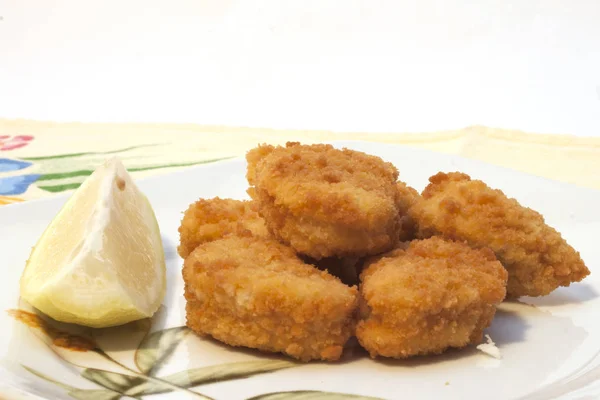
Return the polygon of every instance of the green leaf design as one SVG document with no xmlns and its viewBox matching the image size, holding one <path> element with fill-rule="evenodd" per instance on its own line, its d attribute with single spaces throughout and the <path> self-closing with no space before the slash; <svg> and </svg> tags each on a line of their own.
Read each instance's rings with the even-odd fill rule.
<svg viewBox="0 0 600 400">
<path fill-rule="evenodd" d="M 255 361 L 230 363 L 187 370 L 159 378 L 161 380 L 182 388 L 189 388 L 210 383 L 244 378 L 259 374 L 297 366 L 295 362 L 275 360 Z M 86 378 L 106 388 L 132 397 L 169 392 L 173 389 L 158 381 L 106 371 L 91 369 L 87 369 L 81 374 Z"/>
<path fill-rule="evenodd" d="M 175 385 L 163 378 L 155 378 L 145 375 L 134 376 L 108 371 L 88 368 L 83 371 L 81 375 L 87 379 L 100 385 L 108 389 L 130 397 L 136 397 L 145 395 L 170 392 L 174 390 L 181 390 L 180 395 L 187 394 L 199 399 L 209 400 L 213 399 L 200 393 L 194 392 L 189 390 L 185 387 L 179 385 Z M 135 390 L 140 387 L 142 390 Z"/>
<path fill-rule="evenodd" d="M 37 376 L 66 390 L 71 397 L 82 400 L 116 400 L 122 397 L 120 393 L 110 390 L 92 390 L 80 389 L 58 381 L 32 368 L 22 365 L 22 367 L 32 374 Z"/>
<path fill-rule="evenodd" d="M 80 400 L 118 400 L 123 396 L 119 393 L 116 393 L 109 390 L 90 390 L 76 389 L 76 390 L 68 392 L 69 395 L 74 398 Z"/>
<path fill-rule="evenodd" d="M 245 378 L 255 375 L 292 367 L 299 365 L 290 361 L 270 360 L 266 361 L 254 361 L 229 363 L 205 367 L 191 369 L 163 377 L 161 379 L 180 387 L 188 388 L 210 383 Z M 158 393 L 154 392 L 155 388 L 149 386 L 149 381 L 137 386 L 126 392 L 126 394 L 132 396 L 138 396 L 143 394 Z"/>
<path fill-rule="evenodd" d="M 151 320 L 147 318 L 128 323 L 120 326 L 91 330 L 91 335 L 98 348 L 102 349 L 106 356 L 126 366 L 127 369 L 132 368 L 138 371 L 134 361 L 135 353 L 135 349 L 137 349 L 142 341 L 149 333 L 151 326 Z M 129 372 L 100 365 L 87 364 L 82 366 L 85 368 L 93 368 L 103 370 L 108 370 L 127 374 Z M 122 350 L 127 348 L 127 352 Z"/>
<path fill-rule="evenodd" d="M 128 375 L 102 370 L 91 368 L 87 368 L 82 371 L 81 376 L 98 384 L 108 389 L 121 393 L 123 393 L 132 387 L 139 385 L 146 381 L 144 378 L 135 376 Z M 170 390 L 167 386 L 165 392 Z"/>
<path fill-rule="evenodd" d="M 72 386 L 65 384 L 54 379 L 34 369 L 29 367 L 22 364 L 20 365 L 29 372 L 38 377 L 56 385 L 68 391 L 73 391 L 78 389 Z"/>
<path fill-rule="evenodd" d="M 314 391 L 290 391 L 288 392 L 277 392 L 260 395 L 247 399 L 248 400 L 315 400 L 319 399 L 330 400 L 342 400 L 346 399 L 365 400 L 384 400 L 377 397 L 364 396 L 332 392 Z"/>
<path fill-rule="evenodd" d="M 67 178 L 80 177 L 86 177 L 92 174 L 94 170 L 77 170 L 73 171 L 56 173 L 50 173 L 41 175 L 38 179 L 37 182 L 48 180 L 63 179 Z"/>
<path fill-rule="evenodd" d="M 81 186 L 81 183 L 72 183 L 68 184 L 54 185 L 43 186 L 39 186 L 40 189 L 53 193 L 56 193 L 64 191 L 76 189 L 80 186 Z"/>
<path fill-rule="evenodd" d="M 175 391 L 180 394 L 206 400 L 213 400 L 207 396 L 189 389 L 204 384 L 244 378 L 254 375 L 299 366 L 295 362 L 280 360 L 265 360 L 230 363 L 192 369 L 183 371 L 163 377 L 155 377 L 154 374 L 190 330 L 183 326 L 154 332 L 144 337 L 135 353 L 135 363 L 141 373 L 125 366 L 97 347 L 89 351 L 128 371 L 126 374 L 94 368 L 83 368 L 81 376 L 105 388 L 104 390 L 92 390 L 80 389 L 55 380 L 29 367 L 22 366 L 33 374 L 64 389 L 74 399 L 108 400 L 118 400 L 121 396 L 138 397 L 146 395 Z M 267 394 L 256 398 L 275 399 L 305 399 L 324 398 L 333 400 L 345 398 L 352 398 L 366 400 L 374 398 L 323 392 L 280 392 Z M 111 330 L 99 332 L 98 340 L 106 335 L 110 336 Z M 142 323 L 132 327 L 143 329 L 146 325 Z M 69 359 L 64 360 L 71 363 Z"/>
<path fill-rule="evenodd" d="M 186 327 L 182 326 L 154 332 L 144 338 L 137 349 L 135 356 L 135 364 L 141 372 L 152 376 L 165 361 L 175 348 L 190 330 Z"/>
<path fill-rule="evenodd" d="M 156 169 L 181 167 L 192 166 L 220 161 L 232 158 L 234 157 L 225 157 L 221 158 L 217 158 L 183 163 L 173 163 L 149 165 L 128 168 L 128 172 L 136 172 Z M 62 179 L 78 177 L 86 177 L 92 174 L 95 171 L 92 169 L 85 169 L 81 170 L 77 170 L 64 172 L 42 174 L 36 181 L 41 181 Z"/>
<path fill-rule="evenodd" d="M 91 155 L 102 155 L 115 154 L 141 148 L 157 146 L 162 145 L 158 143 L 150 144 L 134 146 L 129 147 L 110 151 L 102 152 L 90 152 L 70 153 L 50 156 L 32 157 L 22 158 L 23 160 L 32 161 L 50 160 L 77 157 Z"/>
<path fill-rule="evenodd" d="M 230 159 L 235 157 L 221 157 L 223 158 L 218 158 L 198 161 L 182 163 L 175 163 L 163 164 L 148 166 L 136 167 L 128 168 L 128 172 L 134 172 L 151 170 L 155 169 L 168 168 L 183 167 L 192 166 L 210 163 Z"/>
</svg>

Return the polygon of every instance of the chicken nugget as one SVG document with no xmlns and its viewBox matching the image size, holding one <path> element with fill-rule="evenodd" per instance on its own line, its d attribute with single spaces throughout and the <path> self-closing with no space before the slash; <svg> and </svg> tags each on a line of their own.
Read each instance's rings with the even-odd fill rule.
<svg viewBox="0 0 600 400">
<path fill-rule="evenodd" d="M 413 240 L 416 236 L 418 228 L 416 222 L 409 212 L 410 208 L 419 201 L 421 198 L 420 194 L 413 188 L 401 181 L 396 182 L 399 195 L 400 204 L 399 202 L 400 223 L 401 229 L 400 227 L 399 241 L 403 242 Z"/>
<path fill-rule="evenodd" d="M 225 238 L 200 245 L 185 260 L 183 271 L 185 289 L 187 326 L 200 335 L 209 335 L 218 340 L 233 346 L 243 346 L 271 352 L 281 352 L 303 361 L 316 359 L 332 361 L 340 358 L 344 345 L 354 332 L 358 293 L 356 287 L 348 287 L 329 274 L 301 261 L 291 249 L 274 240 L 251 237 L 230 236 Z"/>
<path fill-rule="evenodd" d="M 248 181 L 253 187 L 248 191 L 258 203 L 259 212 L 265 220 L 268 229 L 276 238 L 289 245 L 297 251 L 316 259 L 328 257 L 359 257 L 376 254 L 391 249 L 397 243 L 400 229 L 399 213 L 400 201 L 396 183 L 398 172 L 394 166 L 378 157 L 347 149 L 339 150 L 329 145 L 301 145 L 297 143 L 287 143 L 286 147 L 261 146 L 248 152 Z"/>
<path fill-rule="evenodd" d="M 373 357 L 380 356 L 398 358 L 406 358 L 411 356 L 440 353 L 451 347 L 458 348 L 481 341 L 484 329 L 492 322 L 496 309 L 496 305 L 504 299 L 506 292 L 507 273 L 490 249 L 473 249 L 465 244 L 434 237 L 429 239 L 414 241 L 407 245 L 370 260 L 361 274 L 360 292 L 361 296 L 360 317 L 356 332 L 359 342 Z"/>
<path fill-rule="evenodd" d="M 254 202 L 229 199 L 222 199 L 218 197 L 211 199 L 201 199 L 189 206 L 185 213 L 179 228 L 180 238 L 180 244 L 178 248 L 178 254 L 185 259 L 199 244 L 219 239 L 229 234 L 246 235 L 254 235 L 260 237 L 268 237 L 269 235 L 262 218 L 258 213 Z"/>
<path fill-rule="evenodd" d="M 467 242 L 474 247 L 490 247 L 509 273 L 509 278 L 507 290 L 510 297 L 547 295 L 559 286 L 568 286 L 573 282 L 579 282 L 590 273 L 578 253 L 561 237 L 560 233 L 546 224 L 542 215 L 531 209 L 521 206 L 515 199 L 509 198 L 501 191 L 490 188 L 482 181 L 470 179 L 468 175 L 457 172 L 453 173 L 439 173 L 430 178 L 430 183 L 423 192 L 423 199 L 411 208 L 411 214 L 418 223 L 420 237 L 440 234 L 446 237 Z"/>
</svg>

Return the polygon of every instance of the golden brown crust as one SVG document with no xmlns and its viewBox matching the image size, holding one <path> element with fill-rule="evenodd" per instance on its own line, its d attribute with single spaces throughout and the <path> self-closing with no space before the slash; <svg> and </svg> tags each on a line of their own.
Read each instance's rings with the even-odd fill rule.
<svg viewBox="0 0 600 400">
<path fill-rule="evenodd" d="M 508 295 L 512 297 L 547 295 L 559 286 L 568 286 L 573 282 L 579 282 L 588 275 L 589 271 L 577 252 L 561 237 L 560 233 L 546 224 L 541 214 L 522 206 L 515 199 L 509 198 L 501 191 L 489 188 L 484 182 L 470 179 L 467 174 L 455 173 L 438 173 L 430 178 L 430 183 L 423 192 L 423 199 L 411 208 L 410 212 L 414 219 L 418 221 L 420 238 L 438 234 L 454 239 L 467 241 L 473 247 L 490 247 L 509 272 Z"/>
<path fill-rule="evenodd" d="M 276 147 L 266 144 L 262 144 L 255 148 L 254 148 L 247 152 L 246 156 L 247 166 L 247 172 L 246 177 L 248 182 L 250 186 L 255 186 L 255 177 L 257 173 L 256 169 L 260 162 L 273 151 Z"/>
<path fill-rule="evenodd" d="M 301 145 L 297 143 L 288 143 L 286 147 L 261 146 L 248 152 L 248 182 L 255 187 L 250 192 L 259 205 L 259 211 L 273 235 L 299 252 L 317 259 L 328 257 L 359 257 L 388 250 L 394 246 L 399 235 L 399 194 L 395 184 L 398 174 L 395 167 L 377 157 L 346 149 L 338 150 L 329 145 Z"/>
<path fill-rule="evenodd" d="M 450 347 L 461 347 L 481 341 L 484 328 L 490 324 L 498 304 L 504 299 L 506 292 L 507 273 L 491 251 L 486 249 L 475 250 L 465 244 L 434 237 L 429 239 L 414 241 L 404 248 L 399 248 L 368 261 L 361 275 L 361 319 L 357 327 L 356 335 L 360 343 L 373 357 L 380 356 L 402 358 L 418 355 L 440 353 Z"/>
<path fill-rule="evenodd" d="M 354 313 L 357 302 L 357 288 L 346 286 L 329 274 L 301 261 L 292 250 L 273 240 L 250 237 L 229 236 L 223 239 L 202 244 L 193 251 L 185 261 L 183 271 L 185 287 L 187 325 L 200 335 L 210 335 L 216 339 L 233 346 L 244 346 L 272 352 L 281 352 L 303 361 L 318 359 L 333 361 L 341 356 L 344 345 L 354 331 Z"/>
<path fill-rule="evenodd" d="M 260 237 L 268 237 L 269 235 L 263 220 L 258 213 L 254 202 L 228 199 L 222 199 L 217 197 L 212 199 L 201 199 L 189 206 L 185 213 L 179 228 L 180 238 L 180 244 L 178 248 L 179 255 L 183 258 L 187 257 L 197 246 L 203 243 L 219 239 L 230 234 L 243 235 L 252 235 Z"/>
</svg>

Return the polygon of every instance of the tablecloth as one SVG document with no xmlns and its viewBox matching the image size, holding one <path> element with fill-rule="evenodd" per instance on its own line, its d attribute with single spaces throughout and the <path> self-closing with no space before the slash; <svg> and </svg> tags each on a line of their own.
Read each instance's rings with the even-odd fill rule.
<svg viewBox="0 0 600 400">
<path fill-rule="evenodd" d="M 600 138 L 584 138 L 567 135 L 540 134 L 479 126 L 437 132 L 385 133 L 282 130 L 177 124 L 60 123 L 22 120 L 0 120 L 0 206 L 54 195 L 76 189 L 105 158 L 119 156 L 135 178 L 160 174 L 242 155 L 249 149 L 260 143 L 282 144 L 288 141 L 311 143 L 338 140 L 362 140 L 398 144 L 467 157 L 541 176 L 586 187 L 600 189 Z"/>
</svg>

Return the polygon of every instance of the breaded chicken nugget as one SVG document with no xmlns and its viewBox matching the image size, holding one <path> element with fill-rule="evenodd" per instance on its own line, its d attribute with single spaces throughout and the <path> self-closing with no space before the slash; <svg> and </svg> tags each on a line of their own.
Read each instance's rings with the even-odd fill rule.
<svg viewBox="0 0 600 400">
<path fill-rule="evenodd" d="M 373 357 L 380 356 L 398 358 L 405 358 L 416 355 L 437 354 L 450 347 L 458 348 L 481 341 L 484 328 L 490 325 L 496 310 L 496 305 L 504 299 L 506 291 L 507 273 L 490 249 L 475 250 L 463 243 L 453 242 L 434 237 L 429 239 L 413 241 L 406 249 L 398 248 L 369 262 L 361 274 L 361 319 L 357 325 L 356 335 L 360 343 Z"/>
<path fill-rule="evenodd" d="M 421 199 L 420 194 L 413 188 L 401 181 L 396 182 L 399 195 L 400 204 L 399 202 L 400 224 L 401 228 L 400 229 L 399 240 L 402 242 L 411 240 L 415 238 L 418 229 L 416 222 L 409 213 L 409 209 Z"/>
<path fill-rule="evenodd" d="M 185 213 L 179 228 L 180 238 L 180 244 L 178 248 L 179 255 L 183 258 L 187 257 L 197 246 L 203 243 L 219 239 L 230 234 L 245 235 L 249 234 L 260 237 L 268 237 L 269 235 L 263 220 L 258 213 L 254 202 L 228 199 L 222 199 L 217 197 L 212 199 L 201 199 L 189 206 Z"/>
<path fill-rule="evenodd" d="M 200 335 L 209 335 L 218 340 L 233 346 L 243 346 L 273 352 L 281 352 L 303 361 L 318 359 L 332 361 L 340 358 L 345 343 L 353 333 L 355 325 L 354 313 L 357 306 L 358 296 L 356 287 L 348 287 L 329 274 L 301 261 L 291 249 L 274 240 L 251 237 L 229 237 L 200 245 L 185 260 L 183 271 L 185 289 L 187 325 Z"/>
<path fill-rule="evenodd" d="M 260 213 L 264 218 L 268 228 L 275 237 L 294 248 L 298 252 L 317 259 L 328 257 L 360 257 L 379 253 L 391 249 L 398 241 L 400 225 L 399 218 L 399 193 L 396 187 L 398 172 L 394 166 L 377 157 L 346 149 L 338 150 L 329 145 L 301 145 L 297 143 L 289 143 L 284 147 L 261 146 L 248 152 L 248 181 L 253 187 L 248 191 L 258 203 Z"/>
<path fill-rule="evenodd" d="M 421 238 L 436 234 L 441 234 L 447 237 L 467 242 L 473 247 L 488 247 L 493 250 L 498 258 L 509 272 L 508 293 L 510 297 L 547 295 L 559 286 L 569 286 L 571 282 L 580 281 L 590 273 L 578 253 L 561 237 L 560 233 L 546 224 L 541 214 L 522 206 L 514 199 L 508 198 L 502 191 L 489 188 L 484 182 L 470 179 L 468 175 L 460 173 L 439 173 L 430 178 L 430 183 L 423 192 L 423 200 L 411 208 L 411 214 L 418 222 Z"/>
</svg>

